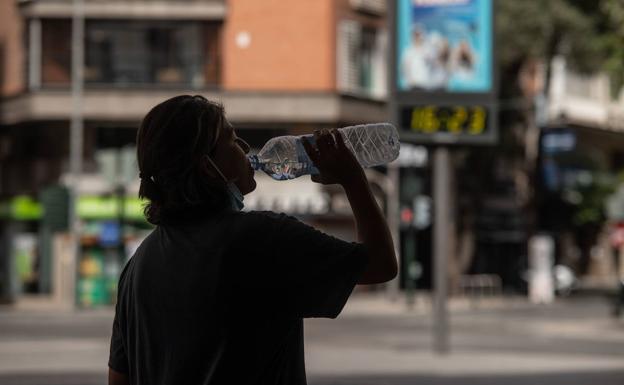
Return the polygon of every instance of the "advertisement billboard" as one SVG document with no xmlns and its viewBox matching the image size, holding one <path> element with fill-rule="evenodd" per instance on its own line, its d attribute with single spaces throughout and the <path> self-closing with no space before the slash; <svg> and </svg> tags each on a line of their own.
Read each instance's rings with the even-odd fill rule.
<svg viewBox="0 0 624 385">
<path fill-rule="evenodd" d="M 401 140 L 420 145 L 484 145 L 495 144 L 498 138 L 497 123 L 497 72 L 495 67 L 496 41 L 494 33 L 495 0 L 393 0 L 390 15 L 392 30 L 391 78 L 392 90 L 390 101 L 394 121 L 399 129 Z"/>
<path fill-rule="evenodd" d="M 428 91 L 474 93 L 486 93 L 491 91 L 493 82 L 492 69 L 492 0 L 397 0 L 397 15 L 396 26 L 397 48 L 396 69 L 397 89 L 401 91 Z"/>
</svg>

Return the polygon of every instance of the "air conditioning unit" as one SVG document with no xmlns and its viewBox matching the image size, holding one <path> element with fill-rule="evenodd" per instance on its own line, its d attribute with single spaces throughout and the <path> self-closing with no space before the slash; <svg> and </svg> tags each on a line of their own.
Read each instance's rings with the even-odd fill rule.
<svg viewBox="0 0 624 385">
<path fill-rule="evenodd" d="M 350 0 L 351 5 L 354 10 L 366 13 L 377 15 L 382 15 L 386 13 L 387 5 L 387 0 Z"/>
</svg>

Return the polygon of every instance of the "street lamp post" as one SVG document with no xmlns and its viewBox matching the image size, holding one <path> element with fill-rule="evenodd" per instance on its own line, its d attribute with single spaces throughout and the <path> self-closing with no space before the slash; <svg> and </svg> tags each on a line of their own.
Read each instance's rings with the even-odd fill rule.
<svg viewBox="0 0 624 385">
<path fill-rule="evenodd" d="M 399 230 L 399 206 L 400 192 L 398 187 L 400 183 L 400 167 L 396 161 L 388 165 L 388 171 L 386 187 L 387 203 L 387 211 L 386 216 L 393 241 L 395 252 L 397 259 L 399 273 L 395 279 L 387 284 L 387 294 L 392 301 L 397 301 L 400 297 L 400 279 L 401 263 L 399 239 L 400 235 Z"/>
<path fill-rule="evenodd" d="M 73 0 L 72 37 L 71 95 L 72 103 L 72 108 L 70 128 L 70 168 L 71 178 L 69 212 L 69 220 L 71 244 L 70 260 L 66 262 L 64 293 L 65 300 L 75 305 L 76 268 L 80 254 L 80 231 L 77 212 L 78 191 L 82 166 L 83 138 L 83 77 L 84 55 L 84 0 Z"/>
<path fill-rule="evenodd" d="M 445 354 L 450 351 L 449 338 L 449 329 L 447 301 L 448 289 L 448 276 L 447 272 L 449 251 L 448 235 L 451 231 L 449 206 L 451 202 L 449 190 L 450 182 L 450 166 L 451 168 L 449 149 L 443 146 L 439 146 L 434 151 L 434 161 L 433 165 L 434 177 L 434 235 L 434 263 L 433 324 L 433 343 L 434 353 Z"/>
</svg>

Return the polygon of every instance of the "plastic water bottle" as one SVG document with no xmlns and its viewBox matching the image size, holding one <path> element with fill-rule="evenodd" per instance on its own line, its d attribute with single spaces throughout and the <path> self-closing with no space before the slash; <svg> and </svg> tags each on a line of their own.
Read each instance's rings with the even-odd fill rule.
<svg viewBox="0 0 624 385">
<path fill-rule="evenodd" d="M 313 135 L 305 135 L 303 136 L 281 136 L 270 139 L 257 154 L 248 156 L 252 166 L 256 170 L 262 170 L 276 180 L 284 180 L 293 179 L 303 175 L 320 173 L 308 156 L 301 140 L 305 136 L 312 144 L 316 143 Z M 359 163 L 364 167 L 371 167 L 388 163 L 398 158 L 400 146 L 398 133 L 395 127 L 388 123 L 377 123 L 345 127 L 337 130 L 343 135 L 345 144 L 354 154 Z"/>
</svg>

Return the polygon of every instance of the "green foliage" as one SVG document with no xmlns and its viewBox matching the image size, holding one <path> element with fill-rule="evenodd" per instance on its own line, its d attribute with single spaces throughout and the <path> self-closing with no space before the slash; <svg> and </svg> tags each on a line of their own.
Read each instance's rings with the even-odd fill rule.
<svg viewBox="0 0 624 385">
<path fill-rule="evenodd" d="M 599 225 L 603 223 L 605 219 L 605 213 L 604 206 L 608 197 L 614 193 L 616 186 L 615 180 L 607 174 L 601 173 L 591 173 L 592 177 L 590 183 L 576 185 L 575 192 L 580 198 L 578 204 L 574 207 L 573 220 L 573 224 L 577 226 Z"/>
<path fill-rule="evenodd" d="M 580 72 L 590 72 L 606 68 L 615 73 L 624 69 L 623 43 L 624 29 L 624 1 L 618 0 L 534 0 L 528 1 L 508 0 L 497 0 L 497 24 L 498 50 L 500 65 L 503 70 L 533 59 L 541 59 L 548 64 L 553 55 L 565 55 L 568 65 Z"/>
<path fill-rule="evenodd" d="M 614 193 L 619 182 L 618 177 L 609 171 L 609 167 L 604 157 L 598 150 L 592 151 L 585 150 L 584 152 L 571 152 L 558 154 L 555 159 L 556 163 L 561 167 L 570 170 L 576 170 L 574 181 L 565 185 L 562 198 L 570 205 L 573 225 L 577 227 L 590 226 L 599 226 L 605 221 L 605 203 L 608 197 Z"/>
<path fill-rule="evenodd" d="M 551 34 L 551 24 L 546 14 L 542 9 L 542 5 L 548 1 L 530 1 L 501 0 L 497 2 L 496 25 L 498 47 L 498 58 L 502 67 L 507 67 L 519 61 L 524 61 L 529 58 L 543 57 L 545 53 L 545 38 Z"/>
<path fill-rule="evenodd" d="M 606 53 L 605 69 L 608 71 L 612 80 L 612 93 L 614 94 L 618 92 L 624 84 L 624 0 L 602 0 L 600 10 L 604 14 L 607 33 L 603 35 L 601 40 L 602 46 Z"/>
</svg>

